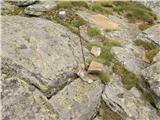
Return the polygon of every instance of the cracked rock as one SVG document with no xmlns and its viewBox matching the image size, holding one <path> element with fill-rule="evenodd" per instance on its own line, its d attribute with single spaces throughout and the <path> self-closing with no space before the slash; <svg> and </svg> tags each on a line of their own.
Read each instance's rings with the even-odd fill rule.
<svg viewBox="0 0 160 120">
<path fill-rule="evenodd" d="M 105 89 L 102 95 L 102 97 L 105 102 L 113 111 L 118 113 L 122 118 L 124 120 L 157 120 L 159 119 L 155 109 L 148 103 L 139 97 L 140 96 L 136 93 L 138 95 L 133 94 L 132 91 L 126 90 L 123 85 L 121 81 L 121 79 L 114 75 L 113 75 L 108 85 L 105 86 Z"/>
<path fill-rule="evenodd" d="M 77 79 L 67 86 L 57 94 L 50 99 L 49 101 L 53 108 L 58 114 L 61 120 L 88 120 L 95 116 L 96 113 L 98 108 L 100 105 L 101 94 L 102 92 L 103 86 L 100 81 L 96 81 L 91 84 L 89 84 L 85 82 L 80 79 Z"/>
</svg>

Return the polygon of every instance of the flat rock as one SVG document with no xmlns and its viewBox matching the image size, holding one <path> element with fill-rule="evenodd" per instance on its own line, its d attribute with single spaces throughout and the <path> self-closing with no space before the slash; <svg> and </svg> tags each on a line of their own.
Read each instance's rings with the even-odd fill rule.
<svg viewBox="0 0 160 120">
<path fill-rule="evenodd" d="M 92 61 L 90 65 L 89 64 L 88 72 L 91 73 L 100 73 L 101 72 L 103 68 L 103 64 L 99 63 L 95 61 Z"/>
<path fill-rule="evenodd" d="M 52 88 L 52 92 L 56 91 L 67 82 L 67 79 L 75 75 L 75 70 L 78 64 L 82 63 L 81 51 L 80 46 L 79 37 L 72 33 L 64 27 L 58 24 L 44 19 L 38 18 L 29 18 L 17 16 L 12 17 L 6 16 L 2 18 L 2 52 L 3 50 L 2 59 L 3 57 L 2 64 L 3 62 L 2 69 L 2 73 L 9 74 L 14 71 L 16 76 L 27 78 L 23 80 L 25 80 L 31 84 L 33 84 L 43 91 L 47 92 Z"/>
<path fill-rule="evenodd" d="M 31 5 L 26 8 L 25 7 L 24 13 L 25 11 L 25 14 L 37 16 L 39 16 L 45 13 L 46 12 L 51 10 L 55 8 L 56 6 L 55 2 L 53 1 L 42 1 L 36 4 Z"/>
<path fill-rule="evenodd" d="M 151 90 L 153 91 L 156 96 L 157 101 L 156 99 L 157 104 L 156 102 L 156 104 L 159 109 L 160 107 L 160 62 L 158 62 L 148 67 L 142 71 L 142 74 L 145 79 L 149 85 Z"/>
<path fill-rule="evenodd" d="M 28 85 L 26 82 L 21 79 L 14 77 L 12 77 L 7 79 L 5 78 L 1 79 L 1 89 L 2 87 L 1 96 L 1 101 L 2 107 L 1 111 L 2 115 L 2 120 L 58 120 L 57 115 L 49 106 L 50 106 L 46 97 L 33 86 Z"/>
<path fill-rule="evenodd" d="M 137 38 L 138 39 L 148 42 L 152 42 L 160 46 L 160 24 L 156 24 L 158 25 L 155 25 L 145 30 L 138 35 Z"/>
<path fill-rule="evenodd" d="M 100 81 L 96 81 L 91 84 L 89 84 L 85 82 L 80 79 L 77 79 L 67 86 L 57 94 L 50 99 L 49 101 L 51 105 L 52 105 L 54 110 L 58 113 L 61 120 L 72 120 L 70 119 L 77 120 L 87 120 L 91 119 L 95 115 L 98 108 L 100 104 L 102 90 L 103 88 L 103 86 Z"/>
<path fill-rule="evenodd" d="M 136 50 L 132 51 L 133 47 L 132 49 L 125 47 L 126 48 L 118 47 L 113 47 L 112 49 L 112 53 L 113 53 L 115 58 L 120 62 L 121 62 L 124 67 L 131 72 L 132 72 L 137 75 L 139 75 L 141 73 L 141 69 L 142 70 L 147 66 L 145 62 L 143 61 L 142 60 L 140 57 L 139 53 L 137 51 L 139 50 Z"/>
<path fill-rule="evenodd" d="M 159 119 L 155 109 L 149 104 L 142 99 L 138 97 L 137 97 L 128 90 L 125 89 L 121 81 L 121 79 L 116 76 L 112 76 L 112 77 L 109 83 L 105 87 L 105 89 L 102 95 L 102 97 L 105 102 L 111 109 L 112 110 L 118 113 L 122 118 L 122 119 L 127 120 L 157 120 Z"/>
<path fill-rule="evenodd" d="M 9 2 L 18 6 L 27 6 L 35 3 L 39 1 L 40 0 L 4 0 L 5 2 Z"/>
</svg>

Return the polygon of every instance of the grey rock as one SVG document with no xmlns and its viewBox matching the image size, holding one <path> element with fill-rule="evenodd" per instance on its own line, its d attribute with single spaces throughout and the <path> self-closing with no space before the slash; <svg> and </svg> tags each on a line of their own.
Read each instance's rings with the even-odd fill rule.
<svg viewBox="0 0 160 120">
<path fill-rule="evenodd" d="M 48 92 L 49 90 L 54 93 L 56 91 L 64 85 L 70 77 L 75 76 L 75 70 L 78 64 L 82 63 L 82 60 L 79 40 L 78 36 L 77 36 L 62 26 L 56 23 L 39 18 L 27 18 L 18 16 L 12 17 L 6 16 L 2 18 L 2 52 L 3 50 L 2 58 L 4 58 L 4 61 L 2 60 L 3 65 L 1 66 L 4 68 L 2 72 L 5 72 L 5 69 L 13 68 L 9 71 L 15 71 L 16 75 L 23 77 L 28 82 L 36 86 L 43 91 Z"/>
<path fill-rule="evenodd" d="M 1 83 L 1 89 L 2 87 L 1 95 L 1 99 L 2 107 L 1 112 L 2 116 L 2 120 L 58 120 L 58 117 L 56 113 L 49 107 L 50 105 L 48 102 L 47 98 L 40 92 L 35 88 L 34 87 L 29 85 L 24 81 L 21 79 L 14 77 L 9 78 L 7 79 L 4 77 L 3 76 Z"/>
<path fill-rule="evenodd" d="M 158 62 L 148 67 L 142 71 L 142 74 L 145 79 L 149 85 L 151 90 L 152 90 L 154 94 L 151 95 L 154 95 L 155 93 L 156 97 L 155 100 L 156 98 L 156 104 L 159 109 L 160 107 L 160 62 Z"/>
<path fill-rule="evenodd" d="M 92 61 L 90 65 L 89 66 L 88 71 L 89 73 L 93 73 L 97 74 L 101 72 L 103 69 L 103 64 L 100 63 L 95 61 Z"/>
<path fill-rule="evenodd" d="M 138 51 L 141 52 L 137 49 L 139 48 L 134 47 L 131 49 L 126 47 L 125 48 L 119 47 L 113 47 L 112 49 L 112 53 L 113 53 L 115 58 L 120 62 L 121 62 L 124 67 L 131 72 L 132 72 L 137 75 L 140 75 L 141 71 L 142 70 L 148 65 L 144 62 L 142 60 L 140 57 L 139 53 L 140 54 L 139 52 L 138 54 Z M 134 48 L 137 48 L 135 49 L 134 50 L 134 51 L 131 50 Z"/>
<path fill-rule="evenodd" d="M 155 109 L 149 104 L 142 99 L 138 97 L 137 97 L 128 90 L 125 89 L 122 83 L 120 78 L 114 75 L 113 75 L 108 85 L 105 86 L 105 89 L 102 95 L 102 97 L 105 102 L 113 111 L 118 113 L 122 118 L 124 120 L 157 120 L 159 119 Z"/>
<path fill-rule="evenodd" d="M 91 50 L 91 53 L 95 56 L 97 57 L 100 56 L 101 52 L 101 48 L 99 47 L 93 46 Z"/>
<path fill-rule="evenodd" d="M 24 13 L 25 11 L 25 14 L 37 16 L 39 16 L 45 13 L 46 12 L 51 10 L 55 8 L 56 6 L 55 2 L 53 1 L 43 1 L 36 4 L 32 5 L 31 5 L 26 8 L 25 7 Z"/>
<path fill-rule="evenodd" d="M 103 87 L 100 81 L 96 81 L 91 84 L 89 84 L 85 82 L 80 79 L 76 79 L 69 85 L 59 92 L 49 100 L 50 104 L 52 105 L 54 110 L 58 113 L 61 120 L 72 120 L 70 119 L 77 120 L 90 120 L 95 115 L 98 108 L 100 104 L 101 96 Z"/>
<path fill-rule="evenodd" d="M 147 42 L 152 42 L 160 46 L 160 24 L 156 24 L 158 25 L 155 25 L 147 29 L 140 33 L 137 37 L 137 39 L 140 39 Z"/>
<path fill-rule="evenodd" d="M 66 11 L 62 10 L 64 11 L 59 11 L 59 17 L 63 19 L 66 17 Z"/>
<path fill-rule="evenodd" d="M 39 1 L 40 0 L 4 0 L 5 2 L 9 2 L 18 6 L 27 6 L 35 3 Z"/>
</svg>

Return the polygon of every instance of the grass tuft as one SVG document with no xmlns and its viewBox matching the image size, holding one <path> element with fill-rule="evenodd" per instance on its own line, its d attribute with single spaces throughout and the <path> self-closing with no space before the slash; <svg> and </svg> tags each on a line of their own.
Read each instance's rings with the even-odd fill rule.
<svg viewBox="0 0 160 120">
<path fill-rule="evenodd" d="M 124 67 L 120 62 L 116 61 L 114 63 L 113 70 L 114 72 L 120 76 L 121 76 L 123 84 L 125 85 L 127 89 L 131 89 L 133 87 L 137 87 L 139 80 L 138 78 L 134 73 L 130 72 L 126 69 Z"/>
<path fill-rule="evenodd" d="M 90 28 L 90 26 L 87 30 L 87 34 L 92 37 L 97 37 L 101 35 L 100 32 L 101 31 L 96 28 Z"/>
</svg>

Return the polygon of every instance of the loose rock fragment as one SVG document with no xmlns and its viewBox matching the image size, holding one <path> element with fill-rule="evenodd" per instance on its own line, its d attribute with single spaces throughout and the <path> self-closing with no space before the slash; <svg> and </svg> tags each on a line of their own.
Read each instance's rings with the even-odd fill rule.
<svg viewBox="0 0 160 120">
<path fill-rule="evenodd" d="M 100 56 L 101 52 L 101 48 L 99 47 L 94 46 L 93 48 L 92 46 L 91 52 L 93 55 L 97 57 Z"/>
<path fill-rule="evenodd" d="M 88 69 L 88 72 L 91 73 L 100 73 L 101 72 L 103 68 L 103 64 L 93 61 L 92 61 Z"/>
</svg>

